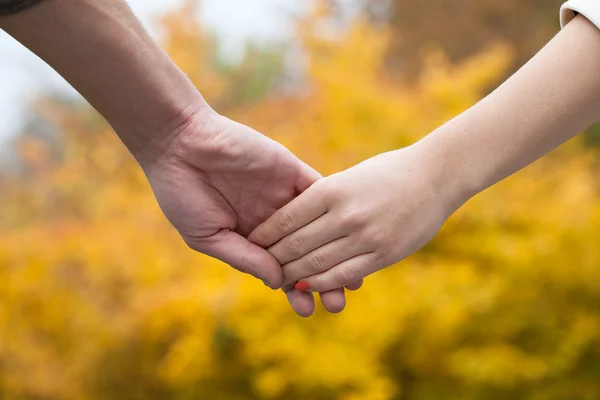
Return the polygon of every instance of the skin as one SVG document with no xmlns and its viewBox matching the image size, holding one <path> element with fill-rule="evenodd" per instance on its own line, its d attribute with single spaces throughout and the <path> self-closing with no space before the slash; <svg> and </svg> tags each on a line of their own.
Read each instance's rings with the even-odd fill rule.
<svg viewBox="0 0 600 400">
<path fill-rule="evenodd" d="M 18 14 L 0 18 L 0 27 L 22 43 L 50 65 L 77 89 L 107 120 L 145 172 L 162 210 L 192 249 L 217 258 L 244 272 L 259 278 L 272 288 L 281 288 L 284 274 L 278 261 L 265 250 L 245 239 L 248 234 L 275 211 L 286 204 L 320 178 L 319 174 L 299 160 L 284 147 L 248 127 L 229 120 L 213 111 L 189 80 L 149 36 L 123 0 L 48 0 Z M 298 291 L 289 286 L 284 288 L 292 307 L 301 316 L 311 315 L 315 306 L 312 294 Z M 337 288 L 320 295 L 325 308 L 333 312 L 340 312 L 345 306 L 344 288 Z"/>
<path fill-rule="evenodd" d="M 300 281 L 308 290 L 320 292 L 342 287 L 399 261 L 414 253 L 433 238 L 447 219 L 471 197 L 529 164 L 600 119 L 600 30 L 580 14 L 574 19 L 530 61 L 485 99 L 410 147 L 377 156 L 343 172 L 323 179 L 273 215 L 250 235 L 249 239 L 266 248 L 284 267 L 284 285 Z"/>
</svg>

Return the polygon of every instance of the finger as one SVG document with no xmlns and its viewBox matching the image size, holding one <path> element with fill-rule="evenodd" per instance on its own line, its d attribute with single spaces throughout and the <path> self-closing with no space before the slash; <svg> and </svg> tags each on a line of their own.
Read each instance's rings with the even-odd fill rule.
<svg viewBox="0 0 600 400">
<path fill-rule="evenodd" d="M 268 250 L 279 262 L 282 266 L 290 262 L 301 258 L 316 249 L 344 236 L 345 231 L 343 226 L 335 221 L 331 215 L 327 213 L 314 221 L 285 237 L 269 248 Z M 316 272 L 321 272 L 324 270 L 320 270 Z"/>
<path fill-rule="evenodd" d="M 312 276 L 301 281 L 302 286 L 306 287 L 308 291 L 319 292 L 323 292 L 346 286 L 375 272 L 381 268 L 376 262 L 376 255 L 373 253 L 365 253 L 345 261 L 326 271 L 320 274 Z"/>
<path fill-rule="evenodd" d="M 363 279 L 361 279 L 349 285 L 346 285 L 346 289 L 353 291 L 359 290 L 363 285 Z"/>
<path fill-rule="evenodd" d="M 283 286 L 283 291 L 285 292 L 289 303 L 296 314 L 304 318 L 309 317 L 314 313 L 315 307 L 314 297 L 312 293 L 308 292 L 304 292 L 299 290 L 294 289 L 293 285 Z"/>
<path fill-rule="evenodd" d="M 356 245 L 354 240 L 349 237 L 345 237 L 329 243 L 319 248 L 300 258 L 282 266 L 284 278 L 283 285 L 295 283 L 305 278 L 322 273 L 343 262 L 363 253 L 366 249 Z M 337 288 L 345 286 L 342 285 Z"/>
<path fill-rule="evenodd" d="M 251 243 L 240 235 L 227 229 L 223 229 L 213 235 L 205 238 L 183 238 L 192 249 L 216 258 L 228 264 L 234 268 L 242 272 L 247 273 L 262 280 L 265 284 L 274 289 L 281 287 L 283 279 L 282 269 L 277 260 L 264 249 Z"/>
<path fill-rule="evenodd" d="M 304 192 L 316 182 L 323 177 L 322 175 L 312 168 L 306 164 L 302 162 L 303 166 L 301 169 L 300 174 L 296 183 L 296 190 L 299 195 Z"/>
<path fill-rule="evenodd" d="M 320 193 L 317 187 L 319 185 L 313 185 L 302 194 L 293 200 L 288 204 L 276 212 L 266 221 L 257 227 L 249 236 L 248 240 L 264 248 L 269 247 L 284 237 L 309 223 L 323 215 L 327 210 L 327 205 Z"/>
<path fill-rule="evenodd" d="M 321 293 L 320 294 L 320 298 L 323 305 L 325 309 L 331 313 L 339 313 L 343 311 L 346 305 L 346 300 L 344 288 L 339 288 L 341 289 L 337 289 Z"/>
</svg>

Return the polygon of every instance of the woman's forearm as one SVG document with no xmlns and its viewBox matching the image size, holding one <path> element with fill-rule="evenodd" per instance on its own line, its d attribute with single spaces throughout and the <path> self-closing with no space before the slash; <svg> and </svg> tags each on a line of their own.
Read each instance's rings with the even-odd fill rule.
<svg viewBox="0 0 600 400">
<path fill-rule="evenodd" d="M 0 26 L 54 68 L 82 94 L 110 123 L 130 150 L 137 158 L 151 157 L 153 152 L 159 152 L 170 134 L 176 131 L 178 124 L 184 124 L 192 115 L 204 107 L 204 101 L 190 81 L 150 37 L 133 14 L 124 0 L 47 0 L 20 13 L 0 18 Z"/>
<path fill-rule="evenodd" d="M 584 17 L 578 16 L 572 21 L 529 62 L 496 90 L 476 105 L 423 139 L 418 145 L 426 148 L 438 170 L 440 185 L 446 185 L 450 182 L 459 197 L 465 200 L 534 161 L 587 127 L 600 118 L 600 31 Z"/>
</svg>

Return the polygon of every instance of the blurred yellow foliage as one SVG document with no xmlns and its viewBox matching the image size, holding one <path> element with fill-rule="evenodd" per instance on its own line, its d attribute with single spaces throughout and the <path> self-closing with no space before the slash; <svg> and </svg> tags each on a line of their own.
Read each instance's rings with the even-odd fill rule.
<svg viewBox="0 0 600 400">
<path fill-rule="evenodd" d="M 348 310 L 339 316 L 319 312 L 307 321 L 294 316 L 281 293 L 273 293 L 255 281 L 211 259 L 188 250 L 162 216 L 141 173 L 111 132 L 87 110 L 75 112 L 59 104 L 45 104 L 41 109 L 61 131 L 61 147 L 27 135 L 19 144 L 26 164 L 21 174 L 0 178 L 0 399 L 316 399 L 362 400 L 497 399 L 595 399 L 600 397 L 600 305 L 600 245 L 600 200 L 595 159 L 575 141 L 471 201 L 451 219 L 438 238 L 417 255 L 368 279 L 363 290 L 349 296 Z M 408 145 L 478 100 L 511 61 L 511 49 L 500 44 L 459 65 L 452 65 L 435 48 L 427 53 L 419 82 L 396 82 L 385 76 L 383 62 L 389 35 L 359 20 L 347 30 L 324 36 L 322 15 L 300 22 L 299 36 L 307 55 L 306 86 L 294 94 L 270 98 L 251 106 L 227 110 L 227 114 L 263 131 L 324 173 L 336 172 L 377 153 Z M 206 40 L 188 9 L 166 18 L 167 49 L 208 97 L 218 99 L 229 82 L 205 58 Z"/>
</svg>

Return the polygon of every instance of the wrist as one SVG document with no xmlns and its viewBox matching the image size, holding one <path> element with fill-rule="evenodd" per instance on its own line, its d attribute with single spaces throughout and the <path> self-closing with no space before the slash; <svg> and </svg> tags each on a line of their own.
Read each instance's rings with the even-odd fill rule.
<svg viewBox="0 0 600 400">
<path fill-rule="evenodd" d="M 431 134 L 413 145 L 426 171 L 425 176 L 433 192 L 443 201 L 448 217 L 452 214 L 471 198 L 482 190 L 476 180 L 473 179 L 468 167 L 462 161 L 460 156 L 452 151 L 450 147 L 446 145 L 445 140 L 438 140 L 444 136 Z"/>
<path fill-rule="evenodd" d="M 142 168 L 146 170 L 163 158 L 177 146 L 183 133 L 198 126 L 205 120 L 212 111 L 211 107 L 202 98 L 193 100 L 185 105 L 181 104 L 179 107 L 173 106 L 169 112 L 161 109 L 161 118 L 155 118 L 150 124 L 146 121 L 136 125 L 134 120 L 132 124 L 110 121 L 109 122 L 123 143 Z"/>
</svg>

